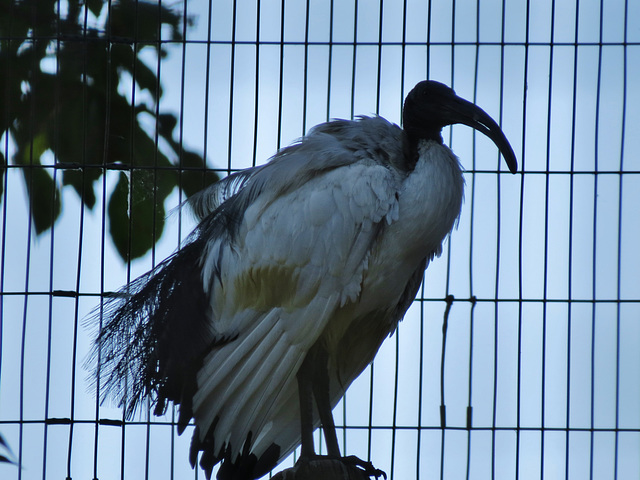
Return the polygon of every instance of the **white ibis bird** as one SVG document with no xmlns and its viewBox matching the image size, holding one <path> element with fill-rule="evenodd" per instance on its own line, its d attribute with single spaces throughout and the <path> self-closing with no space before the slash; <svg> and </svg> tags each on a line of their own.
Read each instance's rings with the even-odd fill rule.
<svg viewBox="0 0 640 480">
<path fill-rule="evenodd" d="M 105 307 L 103 325 L 94 347 L 103 396 L 113 396 L 131 415 L 145 397 L 155 404 L 155 414 L 165 413 L 169 402 L 179 406 L 178 430 L 181 434 L 192 418 L 195 424 L 190 457 L 193 466 L 198 459 L 208 478 L 219 462 L 218 479 L 256 479 L 267 473 L 301 443 L 301 459 L 314 457 L 313 430 L 322 424 L 329 457 L 341 457 L 331 411 L 355 378 L 372 362 L 383 340 L 393 333 L 416 295 L 428 262 L 440 253 L 443 240 L 451 231 L 461 211 L 464 182 L 458 158 L 442 143 L 441 128 L 458 122 L 473 127 L 493 140 L 513 174 L 517 167 L 515 155 L 500 127 L 482 109 L 456 95 L 452 89 L 433 80 L 418 83 L 405 99 L 402 129 L 380 117 L 361 117 L 353 121 L 332 121 L 316 126 L 300 141 L 279 151 L 267 164 L 232 174 L 188 201 L 201 220 L 183 247 L 154 269 L 131 283 Z"/>
</svg>

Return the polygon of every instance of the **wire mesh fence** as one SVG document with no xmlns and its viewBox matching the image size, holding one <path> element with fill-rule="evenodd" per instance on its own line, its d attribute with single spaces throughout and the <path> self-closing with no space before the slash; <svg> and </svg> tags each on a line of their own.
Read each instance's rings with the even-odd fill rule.
<svg viewBox="0 0 640 480">
<path fill-rule="evenodd" d="M 335 410 L 342 451 L 371 460 L 392 478 L 555 478 L 640 479 L 640 254 L 636 244 L 640 234 L 640 135 L 640 5 L 630 1 L 416 1 L 408 0 L 176 2 L 172 3 L 48 1 L 50 31 L 27 27 L 39 19 L 36 0 L 3 4 L 0 51 L 7 78 L 17 79 L 18 90 L 0 80 L 2 187 L 0 214 L 0 429 L 7 457 L 20 464 L 0 463 L 0 477 L 14 479 L 51 478 L 205 478 L 187 462 L 191 429 L 177 436 L 175 411 L 158 418 L 145 411 L 130 421 L 114 405 L 100 405 L 84 362 L 94 333 L 84 320 L 103 298 L 174 252 L 196 224 L 186 210 L 176 209 L 191 191 L 235 170 L 260 164 L 323 120 L 378 114 L 399 125 L 404 96 L 420 79 L 442 80 L 500 122 L 518 157 L 521 172 L 513 176 L 501 169 L 498 153 L 489 140 L 464 127 L 447 127 L 442 134 L 465 168 L 466 192 L 462 215 L 441 256 L 430 265 L 417 298 L 403 322 Z M 76 89 L 65 91 L 68 53 L 77 61 Z M 16 59 L 26 57 L 27 72 L 46 73 L 50 82 L 37 84 Z M 103 97 L 92 95 L 100 78 L 105 84 Z M 113 19 L 138 18 L 125 29 Z M 42 117 L 41 104 L 51 104 L 52 117 Z M 134 17 L 116 17 L 128 5 Z M 12 107 L 25 104 L 14 119 Z M 150 225 L 136 223 L 144 213 Z M 295 454 L 277 469 L 295 462 Z M 72 30 L 64 20 L 78 20 Z"/>
</svg>

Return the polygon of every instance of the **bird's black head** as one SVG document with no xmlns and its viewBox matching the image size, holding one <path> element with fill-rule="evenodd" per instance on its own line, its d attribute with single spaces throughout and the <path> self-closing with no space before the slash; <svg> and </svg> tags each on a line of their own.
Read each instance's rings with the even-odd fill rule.
<svg viewBox="0 0 640 480">
<path fill-rule="evenodd" d="M 403 112 L 403 128 L 412 142 L 416 142 L 421 139 L 428 139 L 442 142 L 441 131 L 444 126 L 460 123 L 467 125 L 479 131 L 487 136 L 496 144 L 503 156 L 510 171 L 515 174 L 517 167 L 517 162 L 513 150 L 501 129 L 493 119 L 479 107 L 457 96 L 453 90 L 444 84 L 434 81 L 422 81 L 416 85 L 406 97 Z"/>
</svg>

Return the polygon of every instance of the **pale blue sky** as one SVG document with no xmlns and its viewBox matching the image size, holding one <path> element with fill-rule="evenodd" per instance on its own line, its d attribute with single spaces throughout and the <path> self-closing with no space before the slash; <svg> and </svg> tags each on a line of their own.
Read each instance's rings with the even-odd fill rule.
<svg viewBox="0 0 640 480">
<path fill-rule="evenodd" d="M 436 1 L 429 11 L 427 2 L 408 0 L 403 64 L 403 1 L 384 0 L 381 29 L 379 2 L 359 0 L 355 35 L 355 1 L 335 1 L 331 31 L 328 1 L 311 0 L 308 38 L 305 25 L 306 1 L 261 1 L 259 63 L 256 71 L 256 3 L 238 0 L 234 65 L 231 61 L 231 2 L 214 2 L 209 55 L 207 59 L 208 17 L 206 1 L 188 3 L 197 25 L 187 33 L 185 85 L 181 85 L 182 47 L 174 46 L 160 68 L 165 90 L 159 109 L 178 113 L 183 102 L 183 143 L 206 154 L 210 167 L 239 169 L 264 162 L 281 146 L 289 144 L 312 126 L 328 118 L 377 113 L 399 123 L 403 95 L 418 81 L 428 77 L 447 83 L 501 121 L 525 174 L 495 176 L 500 159 L 493 143 L 464 126 L 445 129 L 445 139 L 468 170 L 466 199 L 459 225 L 441 256 L 429 267 L 422 295 L 430 301 L 414 304 L 395 336 L 384 344 L 374 365 L 373 386 L 369 369 L 356 381 L 335 413 L 338 424 L 369 426 L 369 391 L 373 389 L 373 426 L 397 425 L 394 451 L 391 428 L 375 428 L 369 442 L 367 428 L 349 429 L 346 435 L 346 453 L 372 458 L 376 465 L 398 479 L 422 478 L 481 478 L 557 479 L 612 478 L 628 479 L 640 477 L 640 254 L 638 249 L 640 190 L 640 112 L 640 3 L 619 1 L 605 0 L 601 23 L 599 1 L 573 1 L 535 1 L 527 2 L 507 0 L 504 23 L 501 1 L 483 1 L 476 31 L 477 2 L 468 0 L 452 2 Z M 114 290 L 154 265 L 152 255 L 132 263 L 129 273 L 102 232 L 100 203 L 82 218 L 76 194 L 64 189 L 64 211 L 53 231 L 36 239 L 30 230 L 21 173 L 14 169 L 7 171 L 7 195 L 1 211 L 4 282 L 0 398 L 0 431 L 23 460 L 22 479 L 65 478 L 70 426 L 38 424 L 45 416 L 88 421 L 74 425 L 71 458 L 72 478 L 93 478 L 95 404 L 82 363 L 90 344 L 90 333 L 81 322 L 98 302 L 96 295 L 72 298 L 17 294 L 24 291 L 75 290 L 80 267 L 80 293 Z M 180 436 L 153 417 L 150 424 L 125 427 L 124 478 L 205 478 L 187 465 L 191 430 Z M 100 480 L 120 479 L 122 460 L 122 428 L 104 425 L 99 428 L 98 473 Z M 441 333 L 446 294 L 465 300 L 474 294 L 479 300 L 472 312 L 470 302 L 455 302 L 450 314 L 445 366 L 445 395 L 448 427 L 444 435 L 439 429 Z M 189 215 L 172 215 L 154 254 L 156 263 L 174 251 L 195 224 Z M 473 432 L 465 431 L 471 356 Z M 285 3 L 285 48 L 279 48 L 281 5 Z M 0 478 L 19 479 L 15 467 L 0 464 Z M 101 407 L 99 418 L 121 419 L 118 409 Z M 176 192 L 167 200 L 167 211 L 180 203 Z M 117 174 L 107 175 L 107 193 L 114 187 Z M 395 399 L 396 344 L 399 372 Z M 495 308 L 494 297 L 510 300 Z M 418 448 L 417 421 L 423 426 Z M 16 421 L 25 419 L 21 437 Z M 329 50 L 330 31 L 336 44 Z M 615 426 L 630 432 L 612 433 Z"/>
</svg>

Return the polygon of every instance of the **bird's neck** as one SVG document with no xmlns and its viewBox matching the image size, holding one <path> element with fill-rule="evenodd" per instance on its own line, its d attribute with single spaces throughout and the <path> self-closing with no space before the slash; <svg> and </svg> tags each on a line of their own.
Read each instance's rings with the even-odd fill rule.
<svg viewBox="0 0 640 480">
<path fill-rule="evenodd" d="M 410 168 L 413 169 L 417 163 L 421 154 L 420 151 L 425 145 L 431 142 L 441 145 L 443 145 L 443 140 L 441 134 L 441 129 L 432 129 L 420 130 L 408 128 L 405 126 L 404 130 L 405 130 L 407 140 L 408 152 L 407 158 L 411 158 L 411 163 Z"/>
<path fill-rule="evenodd" d="M 403 128 L 407 135 L 410 145 L 417 151 L 421 143 L 432 141 L 443 145 L 443 139 L 441 133 L 442 129 L 443 128 L 431 125 L 421 125 L 419 126 L 413 125 L 405 120 L 403 124 Z"/>
</svg>

